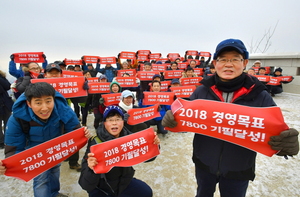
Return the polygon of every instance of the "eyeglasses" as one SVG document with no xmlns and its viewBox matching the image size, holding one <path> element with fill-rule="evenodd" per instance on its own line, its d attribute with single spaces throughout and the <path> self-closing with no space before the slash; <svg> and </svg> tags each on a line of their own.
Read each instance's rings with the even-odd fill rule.
<svg viewBox="0 0 300 197">
<path fill-rule="evenodd" d="M 225 63 L 230 62 L 233 64 L 237 64 L 245 60 L 243 59 L 234 58 L 232 59 L 227 59 L 223 58 L 221 59 L 217 59 L 217 62 L 219 62 L 223 64 L 227 64 Z"/>
<path fill-rule="evenodd" d="M 115 122 L 120 122 L 124 120 L 121 118 L 117 118 L 115 119 L 106 119 L 106 122 L 112 123 Z"/>
<path fill-rule="evenodd" d="M 40 68 L 38 67 L 34 67 L 32 68 L 28 69 L 30 70 L 40 70 Z"/>
</svg>

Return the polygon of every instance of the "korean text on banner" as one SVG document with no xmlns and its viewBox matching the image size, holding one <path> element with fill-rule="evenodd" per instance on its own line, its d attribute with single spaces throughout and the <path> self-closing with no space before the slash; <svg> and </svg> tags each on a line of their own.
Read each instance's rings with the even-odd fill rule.
<svg viewBox="0 0 300 197">
<path fill-rule="evenodd" d="M 87 143 L 87 139 L 84 134 L 84 127 L 68 133 L 61 136 L 48 141 L 26 150 L 2 160 L 3 164 L 6 168 L 5 175 L 21 179 L 27 182 L 42 173 L 60 163 L 73 154 L 78 151 Z"/>
<path fill-rule="evenodd" d="M 87 91 L 83 89 L 83 86 L 85 81 L 85 77 L 70 77 L 68 78 L 53 78 L 35 79 L 31 79 L 31 83 L 46 82 L 53 86 L 55 90 L 59 92 L 66 98 L 78 97 L 87 96 Z"/>
<path fill-rule="evenodd" d="M 173 103 L 175 94 L 174 92 L 144 92 L 143 95 L 144 93 L 143 105 L 153 105 L 158 103 L 162 105 L 171 105 Z"/>
<path fill-rule="evenodd" d="M 198 99 L 193 101 L 189 101 L 178 98 L 171 106 L 171 109 L 178 124 L 175 128 L 165 128 L 168 130 L 175 132 L 181 132 L 185 131 L 197 133 L 220 139 L 226 141 L 239 145 L 254 151 L 259 152 L 270 157 L 278 151 L 272 150 L 268 142 L 271 136 L 279 135 L 279 133 L 290 128 L 285 123 L 281 111 L 279 107 L 267 107 L 263 108 L 255 107 L 251 107 L 228 103 Z"/>
<path fill-rule="evenodd" d="M 130 125 L 134 125 L 145 122 L 154 118 L 159 117 L 160 117 L 160 114 L 158 110 L 158 104 L 156 104 L 156 105 L 148 107 L 142 108 L 133 108 L 129 110 L 128 109 L 129 118 L 127 122 Z"/>
<path fill-rule="evenodd" d="M 14 55 L 14 62 L 17 63 L 25 64 L 30 62 L 43 63 L 45 61 L 43 56 L 43 52 L 26 52 L 22 53 L 16 53 L 12 54 Z"/>
<path fill-rule="evenodd" d="M 112 140 L 104 142 L 91 146 L 91 151 L 97 159 L 98 164 L 94 168 L 94 172 L 98 174 L 102 173 L 106 173 L 110 171 L 114 166 L 122 167 L 126 167 L 135 165 L 141 163 L 150 159 L 158 155 L 159 155 L 159 150 L 158 145 L 154 144 L 154 137 L 155 137 L 153 128 L 148 128 L 148 129 L 132 134 Z"/>
</svg>

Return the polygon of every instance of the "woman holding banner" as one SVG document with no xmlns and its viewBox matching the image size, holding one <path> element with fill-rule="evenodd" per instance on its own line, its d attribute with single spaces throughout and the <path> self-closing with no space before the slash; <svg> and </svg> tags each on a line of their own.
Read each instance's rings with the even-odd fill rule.
<svg viewBox="0 0 300 197">
<path fill-rule="evenodd" d="M 99 143 L 108 141 L 128 135 L 132 134 L 124 125 L 124 115 L 121 109 L 117 106 L 108 106 L 105 110 L 103 116 L 103 121 L 98 128 L 96 132 L 96 136 L 89 141 L 85 155 L 82 161 L 82 169 L 81 174 L 79 179 L 79 183 L 82 188 L 87 191 L 90 197 L 122 196 L 141 197 L 151 197 L 153 194 L 152 190 L 149 185 L 142 181 L 138 179 L 134 178 L 134 170 L 131 166 L 129 167 L 113 167 L 108 173 L 98 174 L 94 173 L 94 168 L 98 163 L 96 158 L 94 154 L 89 151 L 91 146 Z M 158 144 L 160 143 L 159 139 L 155 134 L 154 140 L 154 144 Z"/>
<path fill-rule="evenodd" d="M 217 183 L 219 183 L 219 189 L 221 196 L 245 197 L 249 181 L 255 179 L 255 168 L 256 152 L 238 145 L 219 139 L 200 134 L 195 134 L 193 144 L 193 161 L 195 164 L 196 177 L 198 186 L 197 191 L 197 197 L 208 196 L 213 196 Z M 232 103 L 240 105 L 255 107 L 270 107 L 276 105 L 263 84 L 256 78 L 243 72 L 245 70 L 249 57 L 248 52 L 242 41 L 235 39 L 227 39 L 218 44 L 213 59 L 213 63 L 217 73 L 212 77 L 202 80 L 201 84 L 190 97 L 190 100 L 203 99 Z M 295 155 L 299 152 L 298 132 L 294 129 L 290 129 L 281 132 L 280 136 L 272 136 L 269 142 L 268 142 L 272 149 L 280 151 L 277 155 L 283 156 L 290 155 Z M 174 120 L 173 112 L 168 110 L 162 122 L 163 126 L 174 128 L 180 120 Z"/>
</svg>

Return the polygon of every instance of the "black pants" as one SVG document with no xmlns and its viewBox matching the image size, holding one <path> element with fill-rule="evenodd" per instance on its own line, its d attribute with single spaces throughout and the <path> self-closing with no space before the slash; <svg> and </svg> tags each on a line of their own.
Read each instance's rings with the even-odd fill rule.
<svg viewBox="0 0 300 197">
<path fill-rule="evenodd" d="M 0 145 L 3 145 L 4 144 L 4 140 L 6 125 L 9 118 L 11 114 L 11 110 L 10 112 L 6 107 L 1 108 L 3 109 L 3 111 L 1 115 L 0 116 Z M 3 123 L 3 128 L 2 125 L 2 121 Z"/>
</svg>

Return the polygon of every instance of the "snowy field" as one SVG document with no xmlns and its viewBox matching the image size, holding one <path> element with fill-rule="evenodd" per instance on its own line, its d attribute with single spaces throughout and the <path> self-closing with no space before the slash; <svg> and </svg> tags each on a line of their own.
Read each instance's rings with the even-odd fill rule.
<svg viewBox="0 0 300 197">
<path fill-rule="evenodd" d="M 161 140 L 161 153 L 154 162 L 145 163 L 135 166 L 136 172 L 135 177 L 143 180 L 149 184 L 152 188 L 154 193 L 154 197 L 191 197 L 195 196 L 196 186 L 194 175 L 194 166 L 191 158 L 193 133 L 169 133 L 165 137 L 159 136 Z M 254 182 L 250 182 L 246 196 L 253 197 L 300 197 L 300 162 L 299 156 L 286 160 L 282 157 L 274 156 L 270 158 L 259 153 L 257 157 L 256 174 L 256 178 Z M 300 132 L 300 94 L 283 93 L 273 98 L 282 111 L 286 122 L 290 127 L 296 128 Z M 0 185 L 1 197 L 26 197 L 33 196 L 32 187 L 32 181 L 27 183 L 23 181 L 13 178 L 4 176 L 0 176 Z M 82 190 L 78 183 L 79 173 L 73 170 L 69 169 L 68 163 L 64 162 L 61 168 L 61 192 L 72 197 L 83 197 L 88 196 L 86 192 Z M 88 118 L 88 126 L 93 133 L 93 116 L 91 113 Z M 0 158 L 4 158 L 3 150 L 0 150 Z M 85 147 L 80 152 L 80 157 L 84 155 Z M 214 196 L 220 196 L 217 191 Z"/>
</svg>

